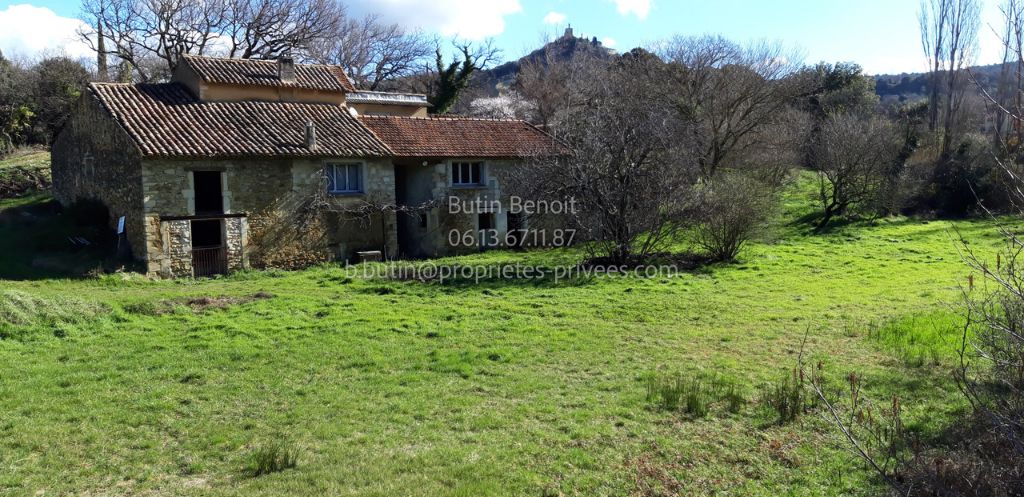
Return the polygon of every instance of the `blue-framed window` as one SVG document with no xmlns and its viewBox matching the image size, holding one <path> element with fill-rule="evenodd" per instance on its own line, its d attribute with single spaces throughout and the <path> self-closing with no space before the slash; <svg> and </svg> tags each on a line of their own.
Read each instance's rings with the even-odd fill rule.
<svg viewBox="0 0 1024 497">
<path fill-rule="evenodd" d="M 360 163 L 327 163 L 325 170 L 328 182 L 328 192 L 337 194 L 356 193 L 361 193 L 364 191 L 363 186 L 363 165 Z"/>
<path fill-rule="evenodd" d="M 451 182 L 453 186 L 479 186 L 484 184 L 483 171 L 483 162 L 451 162 Z"/>
</svg>

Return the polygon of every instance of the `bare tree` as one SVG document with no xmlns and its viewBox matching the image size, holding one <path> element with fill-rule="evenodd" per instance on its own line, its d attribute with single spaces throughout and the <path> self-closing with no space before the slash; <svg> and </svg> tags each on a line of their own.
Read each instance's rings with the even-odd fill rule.
<svg viewBox="0 0 1024 497">
<path fill-rule="evenodd" d="M 129 66 L 140 80 L 147 81 L 164 78 L 173 70 L 181 56 L 186 54 L 205 55 L 214 54 L 242 58 L 271 58 L 288 53 L 304 57 L 313 45 L 336 34 L 345 15 L 341 5 L 332 0 L 83 0 L 82 9 L 83 20 L 91 28 L 80 31 L 79 35 L 98 55 L 98 59 L 112 57 Z"/>
<path fill-rule="evenodd" d="M 219 36 L 219 29 L 229 15 L 229 7 L 225 1 L 191 2 L 184 0 L 84 0 L 82 6 L 84 20 L 93 28 L 79 32 L 81 37 L 95 52 L 118 58 L 131 66 L 141 80 L 147 81 L 159 74 L 168 74 L 182 54 L 203 54 L 214 39 Z M 163 62 L 162 67 L 153 65 L 153 58 Z"/>
<path fill-rule="evenodd" d="M 521 64 L 513 87 L 523 98 L 533 103 L 534 110 L 530 119 L 534 123 L 546 129 L 550 128 L 555 122 L 558 115 L 579 102 L 579 95 L 572 91 L 572 81 L 578 80 L 580 75 L 589 69 L 588 67 L 605 65 L 606 61 L 593 57 L 575 54 L 568 60 L 546 53 L 544 57 L 526 61 Z"/>
<path fill-rule="evenodd" d="M 228 0 L 230 4 L 230 15 L 221 33 L 230 39 L 228 57 L 269 59 L 290 53 L 294 55 L 308 56 L 311 48 L 321 41 L 338 35 L 345 18 L 344 7 L 335 0 Z"/>
<path fill-rule="evenodd" d="M 819 193 L 823 214 L 817 225 L 819 230 L 824 228 L 832 218 L 844 214 L 860 205 L 869 204 L 879 192 L 893 163 L 898 158 L 899 146 L 894 129 L 890 123 L 878 117 L 863 117 L 853 114 L 839 114 L 827 118 L 811 144 L 808 153 L 812 167 L 817 171 L 819 179 Z"/>
<path fill-rule="evenodd" d="M 692 190 L 697 173 L 688 153 L 679 150 L 680 122 L 676 113 L 664 101 L 663 80 L 664 64 L 652 55 L 640 52 L 628 54 L 608 67 L 598 66 L 572 83 L 583 104 L 568 109 L 566 117 L 554 131 L 569 149 L 564 156 L 538 159 L 518 171 L 511 188 L 522 197 L 557 200 L 575 199 L 579 205 L 571 220 L 593 243 L 587 245 L 592 258 L 618 264 L 637 263 L 668 246 L 680 234 L 680 229 L 690 216 Z"/>
<path fill-rule="evenodd" d="M 946 158 L 952 150 L 953 143 L 960 132 L 961 110 L 968 81 L 965 69 L 975 60 L 981 7 L 978 0 L 922 0 L 919 16 L 922 46 L 929 65 L 929 129 L 935 131 L 941 127 L 941 155 Z"/>
<path fill-rule="evenodd" d="M 810 82 L 805 78 L 798 77 L 801 57 L 779 44 L 760 42 L 743 46 L 717 36 L 689 37 L 677 36 L 661 44 L 658 53 L 674 69 L 668 73 L 675 96 L 673 107 L 690 126 L 686 127 L 697 147 L 698 160 L 703 178 L 712 178 L 720 166 L 734 167 L 742 163 L 744 154 L 757 149 L 765 137 L 760 132 L 786 115 L 783 111 L 799 96 L 808 92 Z"/>
<path fill-rule="evenodd" d="M 999 152 L 1003 154 L 1012 153 L 1018 150 L 1024 140 L 1024 132 L 1015 116 L 1024 115 L 1024 102 L 1021 97 L 1024 90 L 1024 39 L 1024 3 L 1019 0 L 1007 0 L 999 7 L 1004 17 L 1002 38 L 1003 52 L 1002 65 L 996 94 L 993 98 L 991 114 L 994 118 L 993 141 Z"/>
<path fill-rule="evenodd" d="M 349 18 L 342 25 L 339 36 L 324 40 L 316 49 L 318 62 L 341 65 L 357 87 L 369 90 L 379 90 L 382 84 L 410 76 L 422 70 L 424 59 L 433 52 L 433 44 L 426 36 L 419 32 L 409 30 L 397 24 L 387 24 L 374 15 L 368 15 L 360 19 Z"/>
</svg>

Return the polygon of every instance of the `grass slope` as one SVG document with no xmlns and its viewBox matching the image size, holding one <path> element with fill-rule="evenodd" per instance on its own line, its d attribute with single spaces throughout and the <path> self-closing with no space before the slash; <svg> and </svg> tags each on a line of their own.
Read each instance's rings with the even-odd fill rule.
<svg viewBox="0 0 1024 497">
<path fill-rule="evenodd" d="M 256 272 L 203 281 L 151 281 L 116 274 L 94 279 L 0 281 L 0 463 L 0 495 L 366 495 L 656 495 L 664 490 L 689 495 L 867 495 L 881 488 L 825 422 L 813 414 L 780 427 L 757 401 L 757 390 L 793 367 L 803 335 L 808 334 L 808 353 L 838 379 L 853 369 L 864 374 L 867 394 L 880 397 L 897 391 L 904 395 L 909 427 L 927 440 L 939 440 L 951 415 L 964 407 L 945 371 L 955 329 L 934 328 L 917 341 L 905 338 L 916 330 L 907 320 L 942 322 L 966 277 L 945 221 L 886 220 L 873 225 L 850 225 L 818 237 L 785 222 L 808 208 L 804 192 L 789 197 L 772 242 L 751 245 L 740 262 L 667 278 L 628 277 L 554 282 L 484 282 L 473 286 L 366 280 L 329 265 L 298 272 Z M 718 405 L 700 420 L 658 409 L 645 399 L 645 379 L 654 372 L 719 375 L 737 382 L 748 401 L 735 415 Z M 565 251 L 538 251 L 525 254 L 494 252 L 456 259 L 462 264 L 572 259 Z M 294 468 L 253 477 L 252 458 L 274 458 L 281 443 L 295 451 Z M 960 222 L 955 225 L 978 249 L 998 244 L 990 222 Z M 910 360 L 922 346 L 940 362 Z"/>
<path fill-rule="evenodd" d="M 16 204 L 10 199 L 48 188 L 51 180 L 50 167 L 50 152 L 43 150 L 25 147 L 5 156 L 0 156 L 0 208 Z"/>
</svg>

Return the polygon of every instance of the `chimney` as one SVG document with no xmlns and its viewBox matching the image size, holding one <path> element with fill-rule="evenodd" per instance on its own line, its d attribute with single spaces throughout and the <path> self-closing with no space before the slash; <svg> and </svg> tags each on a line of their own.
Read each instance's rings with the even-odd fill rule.
<svg viewBox="0 0 1024 497">
<path fill-rule="evenodd" d="M 314 121 L 308 121 L 306 125 L 305 132 L 305 145 L 308 150 L 312 151 L 316 151 L 316 129 Z"/>
<path fill-rule="evenodd" d="M 289 56 L 283 56 L 278 59 L 278 74 L 280 81 L 288 83 L 294 83 L 296 79 L 295 63 L 293 58 Z"/>
</svg>

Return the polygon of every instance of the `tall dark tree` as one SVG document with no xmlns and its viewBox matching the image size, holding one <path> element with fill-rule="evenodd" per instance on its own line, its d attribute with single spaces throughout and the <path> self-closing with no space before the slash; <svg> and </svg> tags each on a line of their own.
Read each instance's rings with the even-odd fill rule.
<svg viewBox="0 0 1024 497">
<path fill-rule="evenodd" d="M 90 74 L 80 63 L 65 57 L 46 58 L 34 66 L 32 73 L 33 82 L 31 100 L 35 118 L 33 129 L 34 139 L 41 143 L 50 143 L 70 115 L 72 103 L 80 97 L 90 80 Z"/>
<path fill-rule="evenodd" d="M 875 91 L 875 79 L 863 73 L 862 67 L 856 63 L 842 62 L 832 64 L 821 62 L 805 71 L 811 83 L 805 106 L 816 120 L 821 120 L 830 115 L 841 113 L 871 113 L 880 101 Z"/>
<path fill-rule="evenodd" d="M 486 68 L 498 58 L 500 52 L 489 43 L 476 46 L 469 43 L 456 44 L 457 55 L 452 62 L 446 64 L 442 49 L 439 45 L 435 50 L 435 59 L 434 68 L 430 71 L 427 94 L 432 113 L 439 114 L 448 113 L 457 102 L 462 93 L 468 88 L 472 79 L 477 72 Z"/>
</svg>

